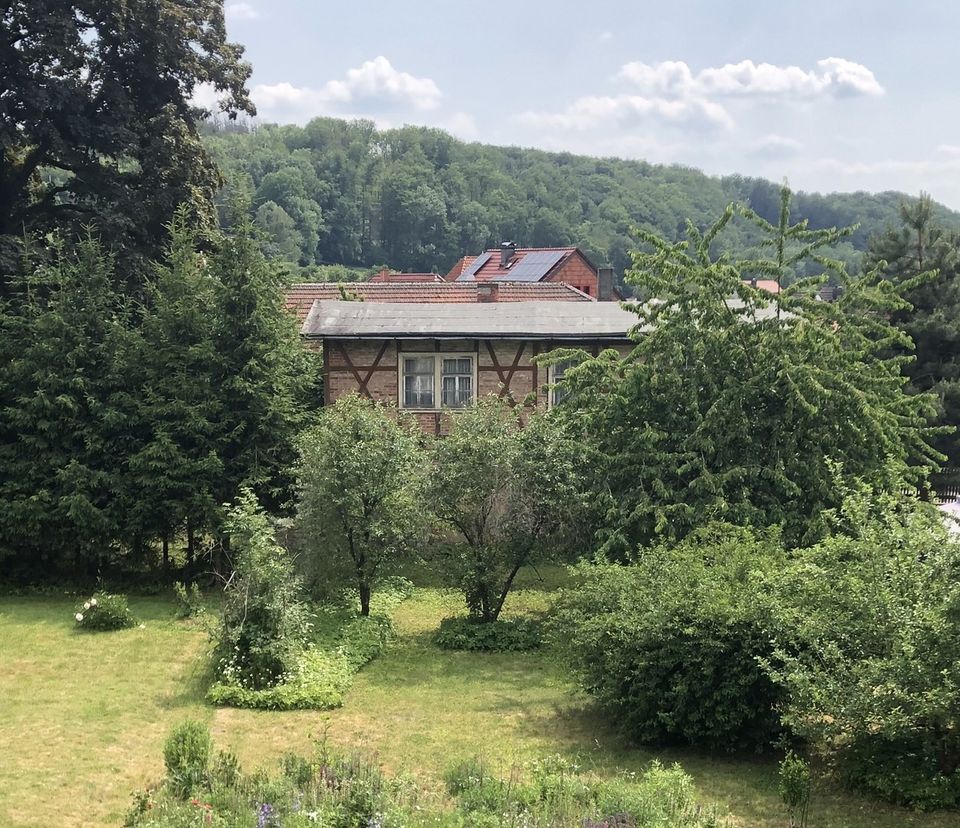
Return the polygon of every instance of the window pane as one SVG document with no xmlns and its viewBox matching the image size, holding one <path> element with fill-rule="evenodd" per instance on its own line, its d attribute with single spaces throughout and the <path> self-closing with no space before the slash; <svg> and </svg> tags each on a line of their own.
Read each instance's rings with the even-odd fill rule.
<svg viewBox="0 0 960 828">
<path fill-rule="evenodd" d="M 553 366 L 553 383 L 559 382 L 563 377 L 566 370 L 574 365 L 574 361 L 563 361 Z M 566 388 L 559 388 L 555 387 L 552 391 L 552 404 L 555 405 L 561 402 L 567 394 Z"/>
<path fill-rule="evenodd" d="M 404 359 L 404 407 L 411 408 L 434 408 L 434 357 L 413 357 Z"/>
<path fill-rule="evenodd" d="M 472 360 L 469 358 L 443 358 L 442 373 L 446 375 L 460 374 L 472 376 Z"/>
<path fill-rule="evenodd" d="M 442 398 L 443 406 L 453 408 L 461 408 L 470 404 L 472 400 L 472 376 L 443 376 L 442 381 Z"/>
<path fill-rule="evenodd" d="M 432 375 L 434 371 L 434 357 L 415 357 L 404 359 L 404 374 L 428 374 Z"/>
</svg>

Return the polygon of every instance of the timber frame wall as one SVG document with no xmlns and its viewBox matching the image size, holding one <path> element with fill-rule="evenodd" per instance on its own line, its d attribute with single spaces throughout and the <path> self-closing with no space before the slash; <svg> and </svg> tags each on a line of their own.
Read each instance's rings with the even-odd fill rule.
<svg viewBox="0 0 960 828">
<path fill-rule="evenodd" d="M 399 391 L 400 361 L 404 353 L 434 353 L 471 355 L 474 360 L 476 396 L 495 394 L 509 397 L 519 403 L 536 390 L 537 405 L 546 406 L 549 398 L 547 368 L 532 364 L 532 358 L 560 347 L 577 347 L 595 355 L 605 348 L 614 347 L 622 353 L 628 353 L 632 345 L 621 340 L 560 341 L 479 339 L 443 340 L 417 339 L 383 340 L 351 340 L 323 339 L 324 404 L 329 404 L 341 396 L 353 392 L 377 400 L 400 405 Z M 440 435 L 449 430 L 448 416 L 455 416 L 455 411 L 410 409 L 424 431 Z"/>
</svg>

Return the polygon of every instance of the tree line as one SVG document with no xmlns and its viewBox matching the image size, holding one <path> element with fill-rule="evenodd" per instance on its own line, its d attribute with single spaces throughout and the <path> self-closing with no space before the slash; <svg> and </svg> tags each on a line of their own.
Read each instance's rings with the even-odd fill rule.
<svg viewBox="0 0 960 828">
<path fill-rule="evenodd" d="M 460 256 L 477 253 L 507 239 L 529 246 L 579 245 L 597 265 L 612 265 L 620 276 L 629 268 L 633 226 L 677 241 L 683 234 L 687 218 L 704 228 L 731 202 L 746 202 L 764 219 L 775 222 L 779 211 L 779 184 L 742 176 L 711 177 L 691 168 L 463 142 L 440 130 L 410 126 L 380 131 L 370 122 L 316 118 L 304 126 L 233 124 L 222 119 L 204 124 L 205 143 L 231 183 L 249 198 L 255 221 L 265 233 L 265 252 L 302 269 L 300 278 L 311 279 L 317 265 L 332 263 L 370 268 L 385 263 L 400 270 L 445 272 Z M 871 237 L 898 223 L 901 193 L 796 194 L 793 205 L 794 215 L 819 229 L 858 224 L 852 233 L 836 242 L 827 252 L 856 270 Z M 717 245 L 740 256 L 754 254 L 761 238 L 753 227 L 734 227 Z M 931 203 L 932 220 L 954 230 L 960 223 L 956 213 Z M 797 277 L 821 271 L 816 262 L 798 263 Z"/>
</svg>

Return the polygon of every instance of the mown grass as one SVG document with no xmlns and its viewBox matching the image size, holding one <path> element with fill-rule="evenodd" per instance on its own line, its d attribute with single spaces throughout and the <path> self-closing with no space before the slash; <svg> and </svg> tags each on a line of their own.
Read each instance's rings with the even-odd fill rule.
<svg viewBox="0 0 960 828">
<path fill-rule="evenodd" d="M 28 598 L 0 599 L 0 826 L 118 825 L 132 791 L 162 776 L 161 745 L 172 724 L 189 716 L 209 721 L 218 747 L 234 751 L 246 768 L 272 764 L 286 751 L 309 752 L 315 739 L 326 738 L 333 746 L 374 756 L 389 770 L 413 774 L 427 789 L 440 792 L 440 772 L 458 759 L 480 755 L 493 770 L 555 752 L 579 758 L 584 766 L 602 776 L 642 768 L 653 758 L 680 762 L 695 780 L 705 799 L 720 803 L 741 827 L 778 828 L 786 824 L 776 791 L 776 762 L 755 757 L 715 758 L 688 751 L 648 751 L 628 748 L 546 654 L 461 654 L 438 650 L 431 640 L 441 618 L 460 611 L 461 599 L 455 594 L 432 586 L 420 589 L 394 613 L 400 634 L 386 654 L 360 672 L 343 708 L 328 712 L 265 712 L 206 708 L 197 664 L 206 640 L 196 626 L 172 620 L 172 602 L 131 598 L 131 607 L 147 627 L 99 635 L 74 633 L 71 621 L 72 599 Z M 815 795 L 810 825 L 837 828 L 945 827 L 960 824 L 958 813 L 922 814 L 877 805 L 823 784 Z M 549 572 L 546 585 L 529 574 L 509 604 L 510 614 L 543 611 L 557 579 Z"/>
</svg>

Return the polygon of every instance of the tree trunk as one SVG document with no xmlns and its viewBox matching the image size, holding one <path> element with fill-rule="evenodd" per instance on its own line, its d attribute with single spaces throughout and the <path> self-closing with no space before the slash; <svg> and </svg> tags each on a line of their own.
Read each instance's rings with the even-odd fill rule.
<svg viewBox="0 0 960 828">
<path fill-rule="evenodd" d="M 195 559 L 195 555 L 194 534 L 192 521 L 188 518 L 187 523 L 187 531 L 186 574 L 186 580 L 188 584 L 192 582 L 193 576 L 193 567 Z"/>
<path fill-rule="evenodd" d="M 370 607 L 371 591 L 370 584 L 364 580 L 360 580 L 358 584 L 361 607 L 361 615 L 365 617 L 370 616 Z"/>
<path fill-rule="evenodd" d="M 162 565 L 165 572 L 169 569 L 169 540 L 167 536 L 162 537 Z"/>
</svg>

